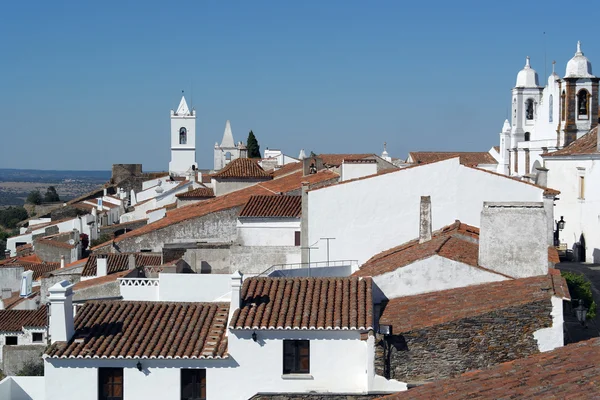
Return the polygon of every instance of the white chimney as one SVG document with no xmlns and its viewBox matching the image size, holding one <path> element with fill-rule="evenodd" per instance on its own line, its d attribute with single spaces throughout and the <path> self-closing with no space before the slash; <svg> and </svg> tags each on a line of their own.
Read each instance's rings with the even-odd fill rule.
<svg viewBox="0 0 600 400">
<path fill-rule="evenodd" d="M 432 239 L 432 229 L 431 196 L 421 196 L 420 205 L 420 213 L 419 236 L 419 243 L 423 243 Z"/>
<path fill-rule="evenodd" d="M 65 259 L 64 255 L 61 255 L 60 258 L 60 268 L 64 268 L 65 266 Z"/>
<path fill-rule="evenodd" d="M 97 258 L 97 270 L 96 275 L 97 277 L 106 276 L 107 274 L 107 260 L 106 255 L 98 255 Z"/>
<path fill-rule="evenodd" d="M 64 280 L 49 288 L 50 316 L 49 331 L 52 343 L 59 341 L 69 341 L 74 333 L 74 327 L 72 297 L 73 293 L 72 288 L 75 285 L 66 280 Z"/>
<path fill-rule="evenodd" d="M 21 286 L 20 291 L 20 297 L 28 297 L 32 292 L 33 275 L 33 271 L 29 270 L 30 271 L 24 271 L 22 274 Z"/>
<path fill-rule="evenodd" d="M 136 267 L 136 261 L 135 254 L 129 254 L 128 259 L 128 269 L 131 270 L 135 269 Z"/>
<path fill-rule="evenodd" d="M 241 289 L 243 276 L 238 270 L 231 275 L 231 284 L 230 282 L 231 290 L 231 301 L 230 305 L 228 321 L 230 322 L 235 310 L 239 308 L 241 304 Z"/>
<path fill-rule="evenodd" d="M 536 179 L 535 183 L 539 186 L 543 187 L 547 187 L 548 169 L 543 167 L 537 167 L 537 172 Z"/>
<path fill-rule="evenodd" d="M 5 259 L 7 259 L 11 258 L 11 250 L 7 249 L 5 251 Z"/>
</svg>

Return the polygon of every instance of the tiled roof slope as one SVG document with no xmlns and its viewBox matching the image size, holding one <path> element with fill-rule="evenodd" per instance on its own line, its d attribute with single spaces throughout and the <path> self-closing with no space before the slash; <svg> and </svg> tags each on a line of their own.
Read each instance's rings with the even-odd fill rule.
<svg viewBox="0 0 600 400">
<path fill-rule="evenodd" d="M 89 279 L 83 280 L 76 283 L 73 287 L 73 291 L 81 290 L 95 286 L 101 285 L 116 281 L 120 278 L 125 277 L 133 271 L 127 270 L 122 271 L 116 272 L 105 276 Z"/>
<path fill-rule="evenodd" d="M 358 276 L 375 276 L 390 272 L 419 260 L 436 255 L 473 266 L 478 268 L 478 247 L 479 229 L 475 227 L 456 221 L 455 223 L 432 233 L 432 240 L 422 243 L 416 239 L 378 254 L 374 256 L 362 265 L 353 275 Z"/>
<path fill-rule="evenodd" d="M 48 262 L 33 262 L 25 261 L 22 259 L 16 259 L 12 261 L 12 262 L 0 265 L 0 268 L 18 267 L 19 266 L 23 267 L 23 271 L 33 271 L 33 280 L 37 280 L 44 274 L 55 270 L 60 268 L 60 263 Z"/>
<path fill-rule="evenodd" d="M 364 154 L 321 154 L 317 156 L 322 159 L 323 164 L 329 166 L 334 166 L 338 167 L 342 164 L 344 160 L 349 159 L 356 160 L 376 156 L 372 153 Z"/>
<path fill-rule="evenodd" d="M 230 163 L 217 173 L 213 174 L 212 177 L 217 178 L 265 178 L 269 179 L 273 177 L 261 168 L 256 160 L 248 158 L 238 158 L 230 162 Z"/>
<path fill-rule="evenodd" d="M 595 338 L 586 341 L 568 345 L 551 351 L 538 354 L 494 366 L 490 369 L 468 372 L 456 378 L 441 380 L 381 398 L 379 400 L 454 399 L 452 400 L 494 399 L 598 399 L 600 391 L 600 338 Z"/>
<path fill-rule="evenodd" d="M 43 306 L 37 310 L 0 310 L 0 332 L 18 332 L 22 331 L 23 327 L 47 327 L 47 320 L 46 307 Z"/>
<path fill-rule="evenodd" d="M 301 196 L 279 195 L 272 195 L 270 196 L 261 195 L 257 196 L 252 196 L 241 211 L 238 217 L 282 217 L 299 218 L 301 215 L 302 207 Z"/>
<path fill-rule="evenodd" d="M 26 297 L 20 297 L 20 291 L 14 291 L 11 296 L 2 300 L 3 305 L 5 310 L 13 309 L 14 308 L 21 303 L 26 300 L 34 299 L 39 295 L 41 286 L 33 286 L 32 291 L 30 295 Z"/>
<path fill-rule="evenodd" d="M 295 163 L 290 163 L 285 165 L 278 169 L 270 172 L 273 176 L 275 179 L 291 174 L 291 173 L 299 171 L 303 169 L 303 162 L 293 162 Z"/>
<path fill-rule="evenodd" d="M 176 195 L 176 197 L 181 199 L 200 198 L 207 198 L 214 197 L 214 192 L 212 188 L 202 187 L 182 193 Z"/>
<path fill-rule="evenodd" d="M 242 289 L 242 306 L 235 311 L 230 324 L 230 329 L 288 329 L 367 330 L 373 328 L 372 280 L 368 278 L 347 277 L 343 278 L 279 278 L 262 277 L 258 278 L 249 278 L 244 281 Z"/>
<path fill-rule="evenodd" d="M 468 286 L 460 288 L 397 298 L 390 300 L 387 304 L 380 319 L 380 323 L 386 325 L 392 325 L 394 334 L 417 330 L 458 320 L 484 314 L 501 309 L 550 299 L 555 292 L 552 275 L 518 279 Z M 555 291 L 562 293 L 562 287 Z"/>
<path fill-rule="evenodd" d="M 598 127 L 596 127 L 590 131 L 564 148 L 551 153 L 541 155 L 544 157 L 563 156 L 578 155 L 599 154 L 597 150 L 597 143 Z"/>
<path fill-rule="evenodd" d="M 121 253 L 119 254 L 106 254 L 107 260 L 107 275 L 117 272 L 124 271 L 129 269 L 129 257 L 130 253 Z M 161 255 L 157 255 L 141 253 L 135 253 L 135 261 L 136 267 L 151 266 L 157 266 L 162 264 L 162 259 Z M 81 275 L 83 276 L 95 276 L 97 272 L 96 268 L 97 266 L 97 255 L 90 255 Z"/>
<path fill-rule="evenodd" d="M 457 157 L 459 157 L 460 163 L 464 165 L 494 164 L 498 163 L 489 152 L 410 152 L 409 155 L 413 162 L 418 164 L 435 162 Z"/>
<path fill-rule="evenodd" d="M 211 199 L 173 210 L 167 213 L 166 217 L 137 229 L 119 236 L 114 240 L 117 242 L 164 228 L 168 226 L 192 219 L 204 216 L 214 212 L 223 211 L 231 208 L 243 206 L 253 195 L 270 195 L 274 193 L 285 193 L 301 189 L 301 182 L 307 182 L 311 185 L 318 184 L 322 184 L 328 181 L 338 181 L 339 175 L 331 171 L 321 171 L 316 174 L 305 176 L 302 175 L 302 171 L 298 171 L 294 173 L 277 179 L 264 182 Z"/>
<path fill-rule="evenodd" d="M 145 359 L 163 358 L 167 359 L 178 358 L 200 359 L 227 358 L 227 339 L 225 335 L 229 303 L 186 303 L 130 301 L 88 301 L 80 308 L 75 319 L 75 334 L 69 342 L 56 342 L 45 352 L 48 356 L 56 358 L 124 358 Z"/>
</svg>

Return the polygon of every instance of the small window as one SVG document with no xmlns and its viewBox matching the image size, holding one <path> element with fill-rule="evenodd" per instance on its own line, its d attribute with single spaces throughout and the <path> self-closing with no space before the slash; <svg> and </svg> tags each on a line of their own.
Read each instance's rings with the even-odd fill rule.
<svg viewBox="0 0 600 400">
<path fill-rule="evenodd" d="M 18 340 L 17 336 L 6 336 L 5 341 L 5 345 L 16 345 L 18 344 Z"/>
<path fill-rule="evenodd" d="M 187 144 L 187 131 L 185 127 L 181 127 L 179 131 L 179 144 Z"/>
<path fill-rule="evenodd" d="M 565 121 L 566 117 L 566 95 L 564 90 L 563 89 L 561 96 L 561 120 Z"/>
<path fill-rule="evenodd" d="M 99 386 L 98 384 L 99 392 L 99 400 L 123 400 L 123 368 L 98 368 L 99 376 Z"/>
<path fill-rule="evenodd" d="M 308 374 L 310 371 L 310 351 L 309 340 L 283 340 L 283 374 Z"/>
<path fill-rule="evenodd" d="M 225 155 L 225 160 L 227 161 L 231 161 L 232 156 L 231 152 L 226 152 Z"/>
<path fill-rule="evenodd" d="M 296 246 L 300 246 L 301 244 L 301 232 L 299 231 L 295 231 L 295 241 L 294 245 Z"/>
<path fill-rule="evenodd" d="M 588 108 L 589 98 L 587 90 L 583 89 L 581 90 L 580 90 L 577 96 L 578 104 L 578 115 L 583 116 L 587 116 L 588 114 Z"/>
<path fill-rule="evenodd" d="M 39 343 L 43 341 L 43 333 L 39 332 L 36 332 L 32 333 L 32 341 L 35 343 Z"/>
<path fill-rule="evenodd" d="M 534 118 L 534 103 L 533 99 L 528 99 L 526 102 L 526 110 L 525 108 L 526 114 L 526 119 L 529 120 L 533 120 Z"/>
<path fill-rule="evenodd" d="M 579 199 L 585 199 L 585 177 L 583 176 L 579 176 Z"/>
<path fill-rule="evenodd" d="M 141 249 L 140 252 L 143 253 L 148 253 L 152 252 L 152 249 Z"/>
<path fill-rule="evenodd" d="M 181 369 L 181 400 L 206 400 L 206 369 Z"/>
<path fill-rule="evenodd" d="M 530 142 L 530 132 L 525 132 L 524 137 L 524 141 L 528 142 L 529 140 Z"/>
</svg>

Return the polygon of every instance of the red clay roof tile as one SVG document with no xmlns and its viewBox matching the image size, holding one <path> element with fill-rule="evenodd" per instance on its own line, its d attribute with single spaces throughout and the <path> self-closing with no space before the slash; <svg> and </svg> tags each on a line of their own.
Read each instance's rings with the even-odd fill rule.
<svg viewBox="0 0 600 400">
<path fill-rule="evenodd" d="M 75 334 L 69 342 L 57 342 L 51 345 L 46 352 L 49 357 L 58 358 L 115 358 L 154 359 L 158 358 L 175 359 L 216 359 L 228 357 L 226 331 L 229 303 L 184 303 L 132 301 L 88 301 L 80 308 L 75 319 Z"/>
<path fill-rule="evenodd" d="M 331 329 L 370 330 L 373 326 L 372 282 L 370 278 L 347 277 L 343 278 L 281 278 L 260 277 L 245 279 L 242 288 L 242 306 L 235 311 L 230 324 L 230 329 Z"/>
<path fill-rule="evenodd" d="M 597 143 L 598 127 L 596 127 L 590 131 L 564 148 L 551 153 L 544 154 L 541 156 L 545 157 L 564 156 L 579 155 L 600 154 L 597 150 Z"/>
<path fill-rule="evenodd" d="M 129 270 L 129 255 L 134 254 L 136 267 L 153 266 L 158 266 L 162 264 L 162 255 L 157 255 L 142 253 L 120 253 L 118 254 L 106 254 L 107 262 L 107 275 L 122 271 Z M 97 272 L 96 268 L 98 255 L 90 255 L 81 275 L 83 276 L 95 276 Z"/>
<path fill-rule="evenodd" d="M 241 178 L 245 179 L 250 178 L 262 178 L 271 179 L 272 177 L 269 173 L 265 172 L 262 167 L 259 166 L 257 160 L 246 158 L 237 158 L 229 163 L 220 171 L 212 175 L 213 178 L 223 178 L 228 179 L 237 178 Z"/>
<path fill-rule="evenodd" d="M 460 163 L 464 165 L 472 165 L 476 166 L 482 164 L 497 164 L 497 162 L 489 152 L 426 152 L 419 151 L 415 152 L 409 152 L 409 157 L 412 159 L 413 163 L 419 164 L 424 163 L 428 163 L 445 160 L 457 157 L 459 157 Z"/>
<path fill-rule="evenodd" d="M 207 198 L 214 197 L 214 192 L 212 188 L 202 187 L 182 193 L 176 195 L 177 198 L 184 199 Z"/>
<path fill-rule="evenodd" d="M 0 332 L 18 332 L 22 331 L 23 327 L 47 327 L 47 320 L 46 307 L 43 306 L 37 310 L 0 310 Z"/>
<path fill-rule="evenodd" d="M 241 211 L 238 217 L 279 217 L 300 218 L 302 209 L 301 196 L 277 195 L 260 195 L 258 196 L 252 196 Z"/>
</svg>

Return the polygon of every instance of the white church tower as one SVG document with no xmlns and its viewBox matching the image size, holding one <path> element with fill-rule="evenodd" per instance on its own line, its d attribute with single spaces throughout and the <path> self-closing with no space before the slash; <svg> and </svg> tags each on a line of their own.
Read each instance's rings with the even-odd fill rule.
<svg viewBox="0 0 600 400">
<path fill-rule="evenodd" d="M 171 110 L 170 114 L 171 122 L 171 160 L 169 164 L 169 170 L 170 174 L 178 176 L 184 176 L 193 167 L 197 169 L 195 153 L 195 141 L 196 115 L 195 110 L 190 110 L 183 95 L 176 111 Z"/>
</svg>

